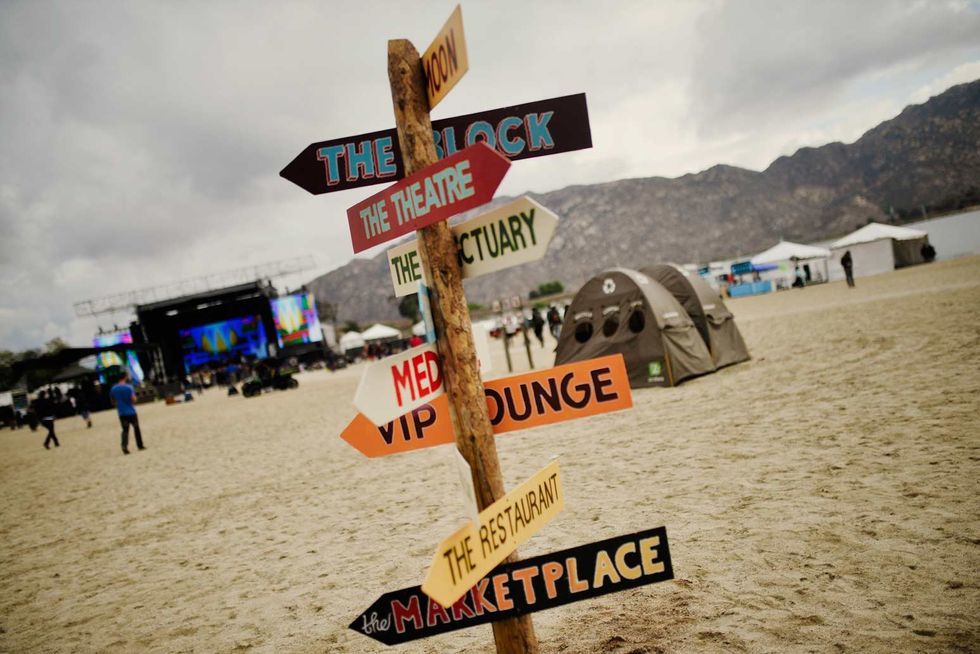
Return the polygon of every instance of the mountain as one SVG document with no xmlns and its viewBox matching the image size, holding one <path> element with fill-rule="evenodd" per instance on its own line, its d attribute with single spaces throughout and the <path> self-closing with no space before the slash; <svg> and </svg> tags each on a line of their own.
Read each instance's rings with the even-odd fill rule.
<svg viewBox="0 0 980 654">
<path fill-rule="evenodd" d="M 612 266 L 638 267 L 657 262 L 702 262 L 761 251 L 780 239 L 808 242 L 844 234 L 872 220 L 892 223 L 921 216 L 921 210 L 948 210 L 980 203 L 980 84 L 980 80 L 954 87 L 922 104 L 907 107 L 898 116 L 871 129 L 855 142 L 803 148 L 790 156 L 779 157 L 763 172 L 722 165 L 672 179 L 655 177 L 569 187 L 544 194 L 529 194 L 561 217 L 558 230 L 543 260 L 463 282 L 469 301 L 482 303 L 527 292 L 541 283 L 556 279 L 572 290 L 598 272 Z M 336 306 L 338 319 L 362 322 L 398 319 L 398 300 L 393 297 L 385 253 L 370 260 L 357 259 L 308 283 L 320 303 Z M 494 205 L 512 198 L 497 198 Z"/>
</svg>

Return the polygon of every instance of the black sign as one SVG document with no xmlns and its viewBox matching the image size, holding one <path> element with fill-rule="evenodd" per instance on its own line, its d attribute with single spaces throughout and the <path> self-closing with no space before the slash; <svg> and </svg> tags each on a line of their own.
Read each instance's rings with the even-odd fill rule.
<svg viewBox="0 0 980 654">
<path fill-rule="evenodd" d="M 749 261 L 743 261 L 731 264 L 731 274 L 736 275 L 748 274 L 753 272 L 753 264 Z"/>
<path fill-rule="evenodd" d="M 508 618 L 614 592 L 671 579 L 673 574 L 665 526 L 499 566 L 450 607 L 444 608 L 424 594 L 419 586 L 384 594 L 350 624 L 350 628 L 388 645 L 392 645 L 459 629 Z"/>
<path fill-rule="evenodd" d="M 592 144 L 586 99 L 583 93 L 434 121 L 432 127 L 438 158 L 443 158 L 478 142 L 483 142 L 510 159 L 517 160 L 589 148 Z M 311 144 L 280 172 L 280 176 L 315 194 L 330 192 L 395 181 L 405 177 L 396 129 L 375 132 Z"/>
</svg>

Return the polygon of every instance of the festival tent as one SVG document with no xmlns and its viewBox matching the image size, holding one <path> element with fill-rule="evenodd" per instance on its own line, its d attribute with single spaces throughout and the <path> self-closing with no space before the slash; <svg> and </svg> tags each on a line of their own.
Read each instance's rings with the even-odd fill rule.
<svg viewBox="0 0 980 654">
<path fill-rule="evenodd" d="M 360 332 L 354 331 L 349 331 L 342 335 L 339 341 L 341 350 L 345 353 L 353 349 L 362 348 L 365 344 L 365 340 Z"/>
<path fill-rule="evenodd" d="M 618 353 L 624 356 L 631 387 L 672 386 L 687 378 L 715 371 L 715 367 L 710 354 L 691 319 L 671 293 L 660 284 L 642 273 L 630 269 L 616 268 L 599 274 L 586 282 L 574 297 L 566 311 L 555 359 L 557 365 Z"/>
<path fill-rule="evenodd" d="M 691 319 L 710 353 L 716 369 L 722 367 L 748 360 L 750 356 L 744 341 L 735 323 L 733 314 L 728 310 L 719 294 L 700 276 L 671 265 L 658 264 L 644 268 L 640 272 L 661 284 L 680 304 Z"/>
<path fill-rule="evenodd" d="M 400 339 L 402 336 L 400 331 L 380 323 L 376 323 L 360 334 L 365 342 L 390 340 L 395 339 Z"/>
<path fill-rule="evenodd" d="M 804 274 L 808 272 L 807 281 L 824 282 L 829 280 L 829 260 L 832 254 L 829 249 L 781 240 L 775 245 L 751 258 L 754 269 L 758 269 L 768 264 L 776 267 L 773 272 L 762 275 L 762 279 L 772 279 L 776 281 L 777 287 L 788 287 L 792 285 L 796 276 L 796 266 L 800 265 Z"/>
<path fill-rule="evenodd" d="M 831 270 L 831 279 L 839 280 L 844 278 L 844 272 L 838 262 L 846 251 L 851 251 L 854 277 L 862 277 L 887 272 L 900 268 L 926 262 L 921 253 L 922 247 L 928 243 L 928 236 L 926 232 L 905 227 L 875 223 L 869 224 L 830 244 L 832 255 L 837 263 Z"/>
</svg>

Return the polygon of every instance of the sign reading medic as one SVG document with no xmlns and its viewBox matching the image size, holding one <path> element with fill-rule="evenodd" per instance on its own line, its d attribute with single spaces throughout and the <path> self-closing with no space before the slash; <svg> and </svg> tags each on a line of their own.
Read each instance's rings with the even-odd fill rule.
<svg viewBox="0 0 980 654">
<path fill-rule="evenodd" d="M 492 429 L 496 435 L 524 428 L 554 423 L 625 409 L 633 405 L 628 375 L 622 353 L 483 382 Z M 377 457 L 454 442 L 447 397 L 442 396 L 420 404 L 411 412 L 386 422 L 375 423 L 365 415 L 357 415 L 340 436 L 367 457 Z"/>
<path fill-rule="evenodd" d="M 501 108 L 433 121 L 432 126 L 438 158 L 447 157 L 478 142 L 483 142 L 511 161 L 590 148 L 592 144 L 586 97 L 582 93 Z M 314 195 L 394 181 L 405 176 L 396 130 L 389 129 L 310 144 L 280 172 L 280 176 L 298 185 Z"/>
<path fill-rule="evenodd" d="M 370 421 L 377 425 L 383 425 L 443 395 L 444 391 L 440 362 L 435 345 L 428 343 L 376 361 L 368 365 L 364 372 L 354 398 L 354 405 Z"/>
<path fill-rule="evenodd" d="M 556 215 L 532 199 L 525 196 L 451 228 L 456 244 L 463 278 L 470 278 L 494 272 L 542 258 L 554 234 L 559 219 Z M 417 292 L 418 281 L 425 281 L 416 240 L 392 248 L 388 253 L 389 267 L 395 293 L 399 297 Z"/>
<path fill-rule="evenodd" d="M 458 600 L 445 608 L 430 598 L 417 586 L 385 593 L 351 623 L 349 628 L 388 645 L 394 645 L 438 634 L 495 621 L 674 578 L 665 526 L 659 527 L 502 565 L 483 578 Z"/>
</svg>

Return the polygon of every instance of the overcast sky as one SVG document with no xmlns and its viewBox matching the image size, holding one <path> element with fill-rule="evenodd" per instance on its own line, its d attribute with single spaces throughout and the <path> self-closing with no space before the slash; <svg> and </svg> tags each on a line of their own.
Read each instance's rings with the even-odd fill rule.
<svg viewBox="0 0 980 654">
<path fill-rule="evenodd" d="M 74 318 L 73 302 L 294 256 L 312 255 L 318 267 L 303 279 L 336 268 L 353 257 L 344 211 L 381 187 L 313 196 L 279 177 L 277 172 L 311 142 L 394 127 L 386 67 L 387 39 L 408 37 L 422 52 L 452 11 L 455 1 L 319 2 L 48 2 L 0 2 L 0 349 L 35 347 L 58 335 L 76 345 L 88 344 L 99 320 Z M 468 0 L 461 3 L 471 70 L 432 114 L 440 118 L 579 92 L 587 93 L 594 147 L 590 150 L 515 162 L 499 192 L 510 195 L 629 177 L 677 176 L 723 163 L 758 169 L 802 146 L 856 140 L 865 130 L 956 83 L 980 78 L 980 3 L 963 1 L 710 2 L 524 2 Z M 103 327 L 130 319 L 121 314 L 100 319 Z"/>
</svg>

